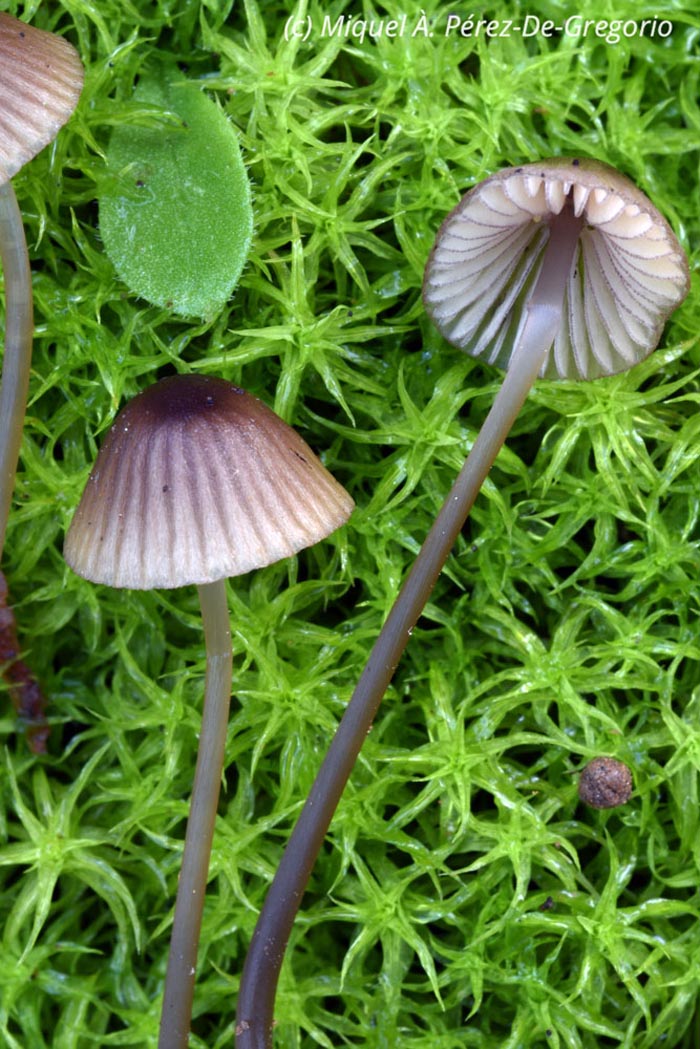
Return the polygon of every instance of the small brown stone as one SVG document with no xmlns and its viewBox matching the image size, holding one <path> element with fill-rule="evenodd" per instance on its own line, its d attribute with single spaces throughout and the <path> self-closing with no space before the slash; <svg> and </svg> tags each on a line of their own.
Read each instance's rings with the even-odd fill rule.
<svg viewBox="0 0 700 1049">
<path fill-rule="evenodd" d="M 625 804 L 631 795 L 633 787 L 632 775 L 628 767 L 618 760 L 608 757 L 596 757 L 584 768 L 580 775 L 578 791 L 581 800 L 595 809 L 606 809 Z"/>
</svg>

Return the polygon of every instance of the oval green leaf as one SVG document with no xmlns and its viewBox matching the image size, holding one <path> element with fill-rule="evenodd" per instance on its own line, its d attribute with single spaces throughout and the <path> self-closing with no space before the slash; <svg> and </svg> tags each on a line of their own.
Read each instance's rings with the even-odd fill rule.
<svg viewBox="0 0 700 1049">
<path fill-rule="evenodd" d="M 148 127 L 128 125 L 114 130 L 107 153 L 109 176 L 99 200 L 100 229 L 105 249 L 121 278 L 133 292 L 156 305 L 167 308 L 180 315 L 212 318 L 222 309 L 236 285 L 249 250 L 253 225 L 249 183 L 234 129 L 218 106 L 191 82 L 172 79 L 172 73 L 141 80 L 134 94 L 135 101 L 166 110 L 162 123 Z"/>
</svg>

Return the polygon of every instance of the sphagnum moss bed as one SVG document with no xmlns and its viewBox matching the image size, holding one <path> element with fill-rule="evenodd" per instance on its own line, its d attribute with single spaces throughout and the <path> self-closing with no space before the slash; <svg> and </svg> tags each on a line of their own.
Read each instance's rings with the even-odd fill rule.
<svg viewBox="0 0 700 1049">
<path fill-rule="evenodd" d="M 73 576 L 61 559 L 62 538 L 103 435 L 125 399 L 173 370 L 220 375 L 254 392 L 296 426 L 358 502 L 350 524 L 319 547 L 245 578 L 229 592 L 236 666 L 227 760 L 202 934 L 192 1047 L 232 1046 L 237 983 L 255 919 L 291 827 L 387 609 L 493 398 L 500 376 L 449 347 L 429 325 L 419 299 L 423 267 L 437 227 L 465 189 L 498 167 L 559 154 L 595 156 L 622 169 L 650 195 L 696 259 L 698 234 L 698 16 L 677 3 L 663 32 L 628 37 L 444 32 L 449 14 L 471 15 L 450 4 L 302 5 L 54 1 L 38 4 L 0 3 L 1 9 L 68 36 L 80 51 L 88 74 L 79 111 L 57 141 L 14 180 L 32 252 L 37 327 L 29 410 L 5 564 L 26 655 L 44 684 L 53 727 L 47 756 L 31 755 L 7 699 L 3 710 L 0 1043 L 12 1049 L 154 1046 L 197 733 L 204 655 L 194 595 L 184 590 L 149 595 L 95 588 Z M 493 470 L 397 672 L 338 812 L 295 928 L 277 999 L 276 1046 L 461 1047 L 691 1047 L 697 1041 L 700 939 L 698 770 L 700 766 L 700 464 L 698 301 L 695 287 L 668 327 L 661 349 L 629 373 L 584 385 L 538 382 Z M 134 297 L 117 278 L 100 242 L 95 201 L 107 176 L 103 156 L 112 126 L 136 117 L 129 101 L 138 72 L 156 52 L 171 55 L 219 101 L 238 131 L 254 194 L 255 232 L 249 261 L 229 307 L 209 322 L 183 321 Z M 598 813 L 578 803 L 576 771 L 600 753 L 628 763 L 636 789 L 625 808 Z M 377 40 L 322 32 L 324 19 L 404 16 L 406 30 Z M 526 6 L 493 5 L 491 20 L 566 20 L 564 5 L 535 0 Z M 658 20 L 651 4 L 623 2 L 590 6 L 588 19 Z M 307 40 L 284 36 L 285 20 L 302 17 Z M 424 11 L 432 36 L 412 32 Z"/>
</svg>

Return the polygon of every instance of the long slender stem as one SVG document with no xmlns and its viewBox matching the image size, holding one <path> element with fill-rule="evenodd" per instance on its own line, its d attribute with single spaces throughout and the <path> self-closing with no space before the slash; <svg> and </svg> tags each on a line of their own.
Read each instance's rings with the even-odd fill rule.
<svg viewBox="0 0 700 1049">
<path fill-rule="evenodd" d="M 29 386 L 33 329 L 33 315 L 31 275 L 25 236 L 19 209 L 12 185 L 9 181 L 0 186 L 0 256 L 2 263 L 5 292 L 5 342 L 0 393 L 0 559 L 2 554 L 13 492 L 20 447 Z"/>
<path fill-rule="evenodd" d="M 186 1049 L 189 1037 L 197 956 L 209 865 L 223 765 L 229 713 L 232 672 L 232 653 L 229 614 L 224 580 L 198 587 L 202 612 L 207 656 L 204 708 L 195 775 L 176 902 L 161 1018 L 158 1049 Z"/>
<path fill-rule="evenodd" d="M 286 944 L 309 877 L 337 804 L 382 698 L 408 640 L 486 476 L 549 351 L 561 321 L 565 285 L 573 265 L 581 223 L 568 206 L 553 224 L 541 268 L 526 309 L 526 314 L 504 382 L 463 467 L 433 525 L 379 635 L 284 852 L 257 923 L 244 966 L 238 1000 L 236 1035 L 237 1049 L 271 1049 L 272 1025 L 275 993 Z"/>
</svg>

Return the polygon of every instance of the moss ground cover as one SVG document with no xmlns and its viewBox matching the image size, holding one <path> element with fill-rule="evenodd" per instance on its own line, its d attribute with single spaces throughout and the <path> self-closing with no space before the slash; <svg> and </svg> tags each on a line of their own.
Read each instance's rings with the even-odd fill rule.
<svg viewBox="0 0 700 1049">
<path fill-rule="evenodd" d="M 500 377 L 446 345 L 427 323 L 419 298 L 423 266 L 440 220 L 473 182 L 500 167 L 550 155 L 586 153 L 621 168 L 653 198 L 698 260 L 698 18 L 689 3 L 669 6 L 670 35 L 594 36 L 446 32 L 448 16 L 472 13 L 444 3 L 372 5 L 53 0 L 0 7 L 72 38 L 88 68 L 84 98 L 70 127 L 15 180 L 32 254 L 37 325 L 30 405 L 5 564 L 26 655 L 45 684 L 53 727 L 47 757 L 31 755 L 5 702 L 0 790 L 0 1043 L 14 1049 L 153 1045 L 197 738 L 204 651 L 193 593 L 139 594 L 92 587 L 72 575 L 61 560 L 61 541 L 99 443 L 123 400 L 172 370 L 219 374 L 260 396 L 301 432 L 358 502 L 350 524 L 318 548 L 241 580 L 230 592 L 237 681 L 203 932 L 192 1046 L 231 1046 L 238 975 L 267 883 L 379 625 L 494 396 Z M 293 936 L 278 997 L 276 1045 L 428 1048 L 695 1046 L 700 1026 L 699 772 L 700 766 L 699 305 L 695 286 L 656 353 L 630 373 L 589 384 L 538 383 L 495 466 L 395 677 L 331 830 Z M 253 247 L 235 297 L 211 322 L 186 322 L 129 294 L 102 251 L 95 199 L 107 174 L 103 154 L 113 126 L 159 119 L 132 101 L 133 85 L 153 54 L 166 52 L 218 101 L 238 131 L 256 206 Z M 614 755 L 632 768 L 636 791 L 625 809 L 594 813 L 577 802 L 575 771 L 598 753 Z M 577 13 L 558 3 L 536 0 L 526 5 L 492 5 L 487 18 L 562 22 Z M 653 4 L 621 2 L 587 7 L 588 20 L 659 20 Z M 347 20 L 405 16 L 406 30 L 362 41 Z M 300 37 L 283 33 L 289 15 L 299 17 Z"/>
</svg>

